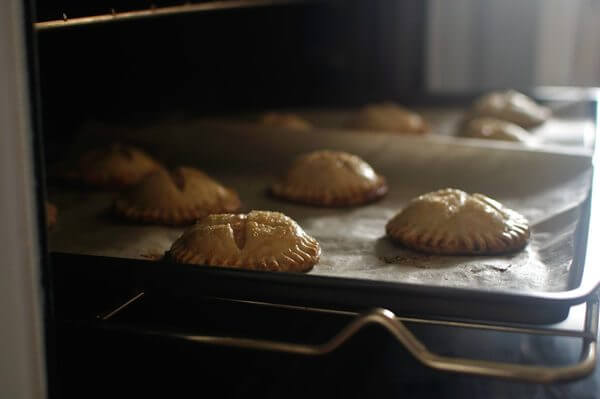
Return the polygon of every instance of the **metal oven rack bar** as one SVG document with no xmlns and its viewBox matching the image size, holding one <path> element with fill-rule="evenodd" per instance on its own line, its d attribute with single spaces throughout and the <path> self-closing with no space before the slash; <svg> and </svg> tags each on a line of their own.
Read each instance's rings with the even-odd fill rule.
<svg viewBox="0 0 600 399">
<path fill-rule="evenodd" d="M 187 2 L 183 4 L 171 6 L 156 7 L 152 4 L 146 9 L 120 12 L 112 8 L 105 14 L 89 16 L 70 18 L 66 13 L 62 13 L 62 19 L 53 20 L 38 22 L 34 24 L 35 29 L 39 31 L 60 28 L 106 23 L 164 16 L 191 13 L 239 8 L 260 7 L 275 5 L 283 5 L 303 2 L 300 0 L 222 0 L 209 2 L 195 3 Z"/>
<path fill-rule="evenodd" d="M 594 370 L 597 359 L 596 343 L 598 332 L 598 318 L 599 304 L 597 295 L 592 295 L 586 303 L 584 324 L 581 331 L 565 329 L 500 323 L 494 324 L 487 324 L 464 321 L 454 321 L 401 317 L 388 310 L 381 308 L 362 313 L 285 305 L 262 302 L 236 300 L 224 298 L 211 298 L 216 300 L 302 311 L 351 316 L 354 318 L 336 334 L 326 342 L 318 345 L 303 344 L 239 337 L 188 334 L 112 323 L 111 319 L 123 310 L 143 297 L 145 292 L 141 292 L 105 314 L 97 316 L 101 328 L 136 334 L 151 335 L 203 344 L 227 346 L 255 350 L 272 351 L 300 355 L 314 356 L 325 355 L 344 345 L 347 341 L 366 326 L 374 324 L 382 326 L 422 364 L 432 369 L 476 376 L 501 378 L 509 380 L 536 383 L 549 383 L 574 380 L 586 376 Z M 583 340 L 579 363 L 554 367 L 490 361 L 439 355 L 429 350 L 406 326 L 406 322 L 413 323 L 510 333 L 579 338 Z"/>
</svg>

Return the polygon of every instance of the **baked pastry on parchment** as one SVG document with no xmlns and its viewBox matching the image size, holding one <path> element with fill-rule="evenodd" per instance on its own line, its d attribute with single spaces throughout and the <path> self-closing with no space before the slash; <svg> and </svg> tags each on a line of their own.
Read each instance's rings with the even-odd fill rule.
<svg viewBox="0 0 600 399">
<path fill-rule="evenodd" d="M 386 233 L 394 240 L 409 248 L 428 253 L 453 255 L 462 254 L 496 254 L 516 251 L 526 247 L 530 233 L 527 219 L 517 212 L 482 194 L 468 194 L 460 190 L 448 188 L 422 195 L 414 199 L 400 212 L 386 224 Z"/>
<path fill-rule="evenodd" d="M 471 110 L 468 115 L 468 119 L 479 117 L 489 117 L 503 120 L 514 123 L 526 129 L 534 127 L 543 123 L 550 117 L 552 113 L 550 109 L 544 106 L 538 104 L 531 98 L 521 93 L 514 90 L 507 90 L 505 91 L 498 91 L 489 93 L 477 99 L 474 103 Z"/>
<path fill-rule="evenodd" d="M 320 206 L 348 206 L 364 204 L 378 199 L 386 194 L 388 189 L 385 178 L 375 173 L 371 166 L 357 156 L 345 152 L 337 151 L 321 150 L 312 152 L 299 156 L 281 179 L 272 185 L 271 193 L 276 196 L 291 201 Z"/>
<path fill-rule="evenodd" d="M 269 112 L 262 115 L 259 121 L 260 124 L 267 126 L 275 127 L 279 127 L 296 130 L 307 131 L 311 129 L 312 127 L 311 123 L 297 115 L 293 113 L 275 112 Z"/>
<path fill-rule="evenodd" d="M 347 127 L 352 129 L 393 132 L 401 134 L 423 134 L 430 130 L 429 126 L 422 116 L 417 113 L 395 104 L 391 103 L 378 104 L 368 105 L 359 110 L 355 116 L 347 123 Z"/>
<path fill-rule="evenodd" d="M 518 142 L 527 142 L 531 140 L 531 135 L 528 131 L 513 123 L 493 118 L 482 117 L 470 120 L 464 125 L 461 134 L 465 137 L 496 140 Z"/>
<path fill-rule="evenodd" d="M 216 214 L 210 215 L 188 229 L 172 245 L 167 256 L 176 262 L 204 265 L 241 268 L 255 270 L 297 272 L 307 272 L 318 262 L 321 250 L 317 241 L 306 233 L 295 221 L 281 213 L 265 211 L 253 211 L 247 214 Z"/>
<path fill-rule="evenodd" d="M 79 159 L 76 166 L 77 169 L 69 170 L 65 176 L 68 180 L 79 181 L 89 185 L 100 186 L 108 188 L 120 188 L 137 183 L 147 175 L 161 168 L 160 164 L 143 151 L 134 147 L 115 143 L 108 147 L 91 150 L 83 154 Z"/>
<path fill-rule="evenodd" d="M 58 212 L 56 206 L 50 202 L 46 202 L 46 224 L 48 229 L 51 229 L 56 224 L 57 220 L 57 216 Z"/>
<path fill-rule="evenodd" d="M 193 168 L 179 167 L 172 171 L 162 169 L 148 176 L 136 185 L 121 193 L 114 203 L 115 212 L 124 218 L 141 222 L 174 225 L 190 224 L 212 213 L 231 212 L 237 211 L 241 205 L 238 195 L 234 191 L 223 186 L 201 171 Z"/>
</svg>

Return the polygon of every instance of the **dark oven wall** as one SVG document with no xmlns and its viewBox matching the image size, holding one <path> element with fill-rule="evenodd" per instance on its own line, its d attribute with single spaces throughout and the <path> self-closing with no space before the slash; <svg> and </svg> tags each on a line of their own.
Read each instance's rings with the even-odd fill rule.
<svg viewBox="0 0 600 399">
<path fill-rule="evenodd" d="M 87 121 L 116 122 L 143 120 L 148 121 L 168 115 L 188 116 L 300 106 L 340 106 L 411 97 L 423 88 L 423 25 L 425 8 L 421 0 L 378 0 L 374 1 L 315 1 L 301 4 L 225 10 L 45 31 L 40 32 L 38 37 L 44 132 L 48 159 L 52 160 L 61 156 L 61 150 L 81 124 Z M 71 17 L 105 13 L 101 2 L 78 2 L 67 0 L 60 2 L 38 2 L 37 21 L 55 19 L 64 13 Z M 113 6 L 118 10 L 132 9 L 132 2 L 122 1 Z"/>
</svg>

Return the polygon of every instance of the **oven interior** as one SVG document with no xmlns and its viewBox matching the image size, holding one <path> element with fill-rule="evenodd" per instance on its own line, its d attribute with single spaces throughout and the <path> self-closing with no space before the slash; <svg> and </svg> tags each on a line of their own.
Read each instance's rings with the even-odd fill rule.
<svg viewBox="0 0 600 399">
<path fill-rule="evenodd" d="M 87 121 L 109 122 L 140 121 L 149 122 L 174 115 L 193 116 L 304 106 L 349 105 L 395 98 L 418 98 L 423 90 L 422 22 L 424 17 L 424 6 L 419 2 L 394 2 L 378 1 L 369 6 L 356 1 L 338 5 L 334 2 L 311 2 L 211 11 L 44 31 L 39 32 L 38 41 L 46 157 L 48 162 L 59 159 L 76 131 Z M 39 19 L 58 15 L 54 4 L 40 4 Z M 76 2 L 60 6 L 75 17 L 86 13 Z M 376 40 L 388 36 L 399 38 L 395 40 Z"/>
<path fill-rule="evenodd" d="M 65 1 L 35 3 L 36 22 L 63 20 L 65 27 L 52 28 L 39 27 L 35 35 L 44 169 L 50 198 L 57 189 L 51 177 L 53 168 L 83 149 L 118 137 L 113 128 L 168 125 L 170 121 L 184 121 L 274 110 L 351 107 L 392 100 L 410 107 L 435 106 L 466 107 L 479 92 L 444 95 L 428 92 L 425 74 L 427 3 L 419 1 L 281 1 L 151 2 L 142 5 L 124 0 L 107 7 L 105 3 Z M 45 266 L 50 343 L 56 347 L 49 353 L 50 387 L 56 397 L 161 394 L 186 397 L 207 392 L 222 392 L 225 397 L 257 392 L 265 396 L 347 395 L 356 396 L 409 392 L 418 397 L 447 393 L 447 386 L 482 382 L 478 377 L 430 372 L 395 338 L 384 324 L 367 325 L 348 338 L 343 348 L 323 356 L 305 356 L 268 350 L 238 349 L 204 342 L 197 337 L 237 337 L 317 346 L 333 338 L 361 312 L 368 310 L 368 291 L 357 303 L 331 300 L 332 308 L 322 312 L 323 301 L 310 302 L 317 289 L 291 278 L 281 291 L 291 289 L 299 298 L 281 307 L 270 306 L 284 295 L 275 290 L 261 296 L 262 285 L 244 292 L 253 277 L 219 272 L 193 277 L 179 289 L 190 270 L 175 267 L 167 273 L 146 262 L 51 253 Z M 447 351 L 439 342 L 440 335 L 462 342 L 462 356 L 512 363 L 520 360 L 512 349 L 530 332 L 519 324 L 494 352 L 480 349 L 499 342 L 499 331 L 460 329 L 460 312 L 431 330 L 425 312 L 404 314 L 409 330 L 434 352 Z M 191 6 L 199 6 L 191 12 L 68 26 L 69 21 L 92 15 L 117 15 L 135 11 Z M 552 304 L 539 313 L 537 324 L 548 320 L 561 336 L 560 322 L 570 313 L 573 302 Z M 598 306 L 591 301 L 586 312 L 580 304 L 578 314 L 585 313 L 581 349 L 587 356 L 593 344 L 591 316 Z M 493 300 L 472 317 L 486 318 L 484 313 L 497 311 L 497 317 L 510 319 L 510 308 L 497 308 Z M 150 128 L 152 138 L 131 143 L 164 142 L 167 147 L 170 133 Z M 582 101 L 576 112 L 595 116 L 595 101 Z M 199 129 L 197 135 L 210 145 L 210 129 Z M 548 366 L 578 361 L 567 354 Z M 584 226 L 575 231 L 580 243 L 586 241 L 587 230 Z M 81 132 L 97 126 L 92 139 L 81 139 Z M 475 336 L 480 343 L 476 349 L 465 344 Z M 227 169 L 227 152 L 222 157 L 222 168 Z M 177 158 L 163 160 L 174 167 Z M 436 306 L 449 299 L 440 297 Z M 414 301 L 409 294 L 401 300 Z"/>
</svg>

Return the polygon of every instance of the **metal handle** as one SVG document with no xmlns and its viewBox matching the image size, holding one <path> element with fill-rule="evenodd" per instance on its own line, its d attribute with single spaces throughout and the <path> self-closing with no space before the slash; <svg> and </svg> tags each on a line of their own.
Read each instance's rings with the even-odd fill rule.
<svg viewBox="0 0 600 399">
<path fill-rule="evenodd" d="M 563 333 L 556 329 L 555 336 L 578 336 L 583 340 L 580 362 L 572 365 L 551 367 L 535 365 L 527 365 L 442 356 L 431 352 L 405 325 L 402 320 L 386 309 L 376 309 L 358 316 L 326 343 L 318 345 L 311 345 L 246 338 L 218 336 L 197 335 L 155 330 L 143 330 L 138 327 L 133 327 L 105 324 L 103 328 L 147 335 L 159 335 L 165 337 L 212 345 L 222 345 L 257 350 L 275 351 L 303 355 L 325 355 L 340 347 L 365 326 L 375 324 L 382 326 L 390 333 L 422 364 L 433 369 L 470 375 L 501 378 L 536 383 L 547 383 L 572 380 L 583 377 L 591 373 L 595 367 L 597 355 L 596 348 L 596 340 L 598 329 L 598 298 L 594 295 L 586 304 L 585 321 L 583 331 L 577 335 L 569 331 Z M 480 329 L 484 328 L 498 331 L 548 335 L 549 329 L 522 328 L 514 327 L 509 329 L 489 325 L 484 327 L 480 324 L 461 322 L 459 327 Z M 141 297 L 142 293 L 100 319 L 107 320 L 123 308 Z M 428 324 L 456 325 L 456 322 L 432 321 L 422 320 Z"/>
</svg>

